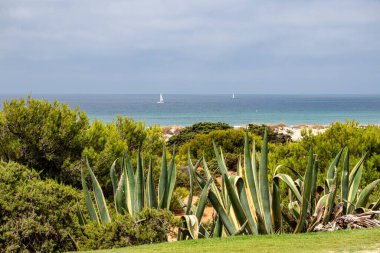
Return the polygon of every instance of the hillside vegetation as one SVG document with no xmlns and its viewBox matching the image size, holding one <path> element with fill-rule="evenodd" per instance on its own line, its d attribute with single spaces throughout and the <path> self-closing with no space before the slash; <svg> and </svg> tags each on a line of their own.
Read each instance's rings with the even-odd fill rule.
<svg viewBox="0 0 380 253">
<path fill-rule="evenodd" d="M 376 245 L 371 238 L 378 237 L 379 230 L 344 231 L 333 234 L 321 233 L 292 236 L 284 233 L 303 233 L 308 231 L 333 230 L 339 217 L 370 212 L 368 218 L 360 226 L 378 217 L 380 205 L 378 185 L 380 176 L 380 127 L 375 125 L 361 126 L 358 122 L 334 123 L 323 133 L 314 136 L 305 130 L 300 141 L 294 142 L 286 135 L 279 135 L 264 125 L 250 125 L 247 130 L 234 128 L 224 123 L 199 123 L 187 128 L 166 142 L 159 126 L 148 127 L 127 117 L 118 116 L 113 122 L 90 121 L 85 113 L 61 103 L 29 98 L 6 101 L 0 114 L 0 245 L 5 252 L 20 251 L 59 252 L 80 249 L 105 249 L 163 242 L 176 238 L 181 240 L 230 236 L 228 240 L 204 240 L 153 246 L 159 250 L 185 252 L 183 247 L 199 247 L 204 250 L 221 245 L 242 251 L 256 247 L 264 252 L 268 245 L 281 242 L 285 245 L 300 245 L 295 240 L 320 241 L 338 251 L 351 240 L 356 243 L 351 250 L 359 250 L 364 244 L 368 249 Z M 202 219 L 206 208 L 216 210 L 209 220 Z M 341 222 L 341 229 L 352 227 L 352 224 Z M 271 234 L 265 238 L 260 234 Z"/>
</svg>

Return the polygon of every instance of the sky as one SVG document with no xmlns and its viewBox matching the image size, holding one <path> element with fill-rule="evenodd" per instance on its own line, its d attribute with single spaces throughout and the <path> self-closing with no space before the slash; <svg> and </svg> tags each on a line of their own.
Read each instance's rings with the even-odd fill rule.
<svg viewBox="0 0 380 253">
<path fill-rule="evenodd" d="M 137 0 L 0 0 L 0 93 L 108 93 L 112 94 L 129 93 L 211 93 L 294 94 L 305 93 L 380 94 L 380 0 L 322 0 L 318 1 L 292 0 L 283 1 L 227 0 Z"/>
</svg>

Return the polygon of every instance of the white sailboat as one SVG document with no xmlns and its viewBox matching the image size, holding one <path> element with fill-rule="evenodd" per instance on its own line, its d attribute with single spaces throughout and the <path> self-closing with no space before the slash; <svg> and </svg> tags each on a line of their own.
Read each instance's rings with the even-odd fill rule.
<svg viewBox="0 0 380 253">
<path fill-rule="evenodd" d="M 160 94 L 160 95 L 159 101 L 156 102 L 160 104 L 164 103 L 164 99 L 161 93 Z"/>
<path fill-rule="evenodd" d="M 235 94 L 233 92 L 232 97 L 232 99 L 235 99 Z"/>
</svg>

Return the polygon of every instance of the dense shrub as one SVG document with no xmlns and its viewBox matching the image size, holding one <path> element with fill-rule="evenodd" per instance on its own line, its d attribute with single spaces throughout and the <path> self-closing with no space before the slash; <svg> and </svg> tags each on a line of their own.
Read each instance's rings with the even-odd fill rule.
<svg viewBox="0 0 380 253">
<path fill-rule="evenodd" d="M 281 143 L 283 144 L 288 142 L 291 141 L 291 136 L 288 134 L 281 133 L 274 131 L 271 127 L 264 124 L 260 125 L 254 124 L 249 124 L 248 127 L 248 131 L 252 133 L 257 136 L 262 136 L 264 135 L 265 129 L 267 129 L 268 139 L 269 142 L 274 143 Z"/>
<path fill-rule="evenodd" d="M 77 111 L 77 109 L 71 110 L 69 106 L 58 102 L 50 103 L 46 100 L 36 100 L 29 97 L 26 99 L 14 99 L 4 102 L 3 110 L 0 119 L 0 156 L 6 160 L 12 160 L 36 169 L 42 171 L 43 175 L 49 177 L 56 178 L 64 182 L 70 181 L 71 173 L 67 168 L 76 166 L 78 160 L 80 160 L 85 141 L 84 136 L 89 125 L 89 121 L 85 113 Z"/>
<path fill-rule="evenodd" d="M 187 163 L 187 159 L 188 151 L 189 149 L 192 158 L 200 158 L 203 154 L 208 162 L 215 157 L 212 143 L 213 139 L 218 148 L 221 147 L 226 158 L 231 155 L 232 161 L 229 161 L 230 164 L 236 165 L 238 155 L 243 153 L 243 147 L 245 131 L 241 129 L 236 130 L 232 129 L 226 130 L 219 130 L 213 131 L 207 134 L 197 134 L 194 138 L 187 142 L 179 148 L 179 158 L 182 163 Z M 261 138 L 256 136 L 255 138 L 257 146 L 260 147 L 261 143 Z M 252 140 L 253 135 L 249 133 L 249 136 Z"/>
<path fill-rule="evenodd" d="M 362 184 L 365 185 L 380 177 L 380 127 L 375 125 L 361 126 L 356 122 L 351 122 L 341 123 L 337 122 L 332 124 L 325 132 L 314 136 L 304 132 L 303 137 L 299 142 L 288 143 L 287 145 L 272 145 L 269 155 L 269 167 L 272 171 L 279 164 L 286 164 L 303 173 L 306 167 L 306 157 L 311 144 L 313 143 L 314 151 L 318 156 L 320 172 L 319 171 L 321 181 L 330 163 L 341 148 L 348 147 L 350 151 L 350 160 L 351 168 L 360 158 L 364 153 L 368 152 L 369 154 L 364 165 L 365 169 L 363 171 Z M 343 163 L 340 163 L 338 169 L 340 171 Z"/>
<path fill-rule="evenodd" d="M 0 158 L 9 161 L 14 161 L 31 167 L 41 172 L 42 178 L 52 178 L 64 183 L 79 187 L 80 170 L 84 156 L 88 157 L 102 183 L 108 182 L 108 171 L 113 161 L 122 155 L 124 151 L 135 154 L 139 148 L 147 155 L 160 155 L 162 146 L 164 142 L 160 128 L 156 126 L 145 128 L 144 123 L 137 122 L 127 117 L 118 116 L 116 120 L 108 124 L 95 120 L 90 124 L 88 118 L 84 112 L 80 112 L 77 108 L 72 111 L 67 104 L 61 104 L 56 101 L 52 103 L 46 100 L 37 100 L 29 97 L 25 99 L 14 99 L 4 102 L 3 110 L 0 114 Z M 106 189 L 110 190 L 108 183 Z"/>
<path fill-rule="evenodd" d="M 76 249 L 75 242 L 72 238 L 76 238 L 80 235 L 80 231 L 75 211 L 75 204 L 77 199 L 80 199 L 80 194 L 71 187 L 62 185 L 52 180 L 48 180 L 44 181 L 40 179 L 38 173 L 23 166 L 12 162 L 8 163 L 1 162 L 0 167 L 0 248 L 7 252 L 52 252 L 74 250 Z"/>
<path fill-rule="evenodd" d="M 219 130 L 223 130 L 232 129 L 232 128 L 229 124 L 219 122 L 215 123 L 211 122 L 200 122 L 188 127 L 186 127 L 180 131 L 180 133 L 171 137 L 168 141 L 168 145 L 170 145 L 171 146 L 175 144 L 175 145 L 180 146 L 186 142 L 192 139 L 198 134 L 206 134 L 212 132 L 210 131 Z"/>
<path fill-rule="evenodd" d="M 133 220 L 129 215 L 114 215 L 112 222 L 105 225 L 100 225 L 96 223 L 89 223 L 83 227 L 83 239 L 78 243 L 79 249 L 108 249 L 116 247 L 124 247 L 128 246 L 161 242 L 167 241 L 169 237 L 174 237 L 174 230 L 178 223 L 174 216 L 171 212 L 164 210 L 148 209 L 144 209 L 138 216 L 136 220 Z"/>
<path fill-rule="evenodd" d="M 171 212 L 164 210 L 145 209 L 134 219 L 128 215 L 122 216 L 115 214 L 111 208 L 113 219 L 109 225 L 100 225 L 96 223 L 89 223 L 83 226 L 79 225 L 76 206 L 78 199 L 82 206 L 82 210 L 85 210 L 83 201 L 81 201 L 81 192 L 69 186 L 65 186 L 50 179 L 46 180 L 41 180 L 38 173 L 14 162 L 6 163 L 0 162 L 0 252 L 59 252 L 80 249 L 102 249 L 166 241 L 168 236 L 173 236 L 173 231 L 177 224 L 175 217 Z"/>
<path fill-rule="evenodd" d="M 157 126 L 152 126 L 146 129 L 144 124 L 140 122 L 136 122 L 130 118 L 118 116 L 116 120 L 108 124 L 105 124 L 99 121 L 94 121 L 91 125 L 86 133 L 86 138 L 87 143 L 83 151 L 82 156 L 83 157 L 87 156 L 93 168 L 96 173 L 101 184 L 104 186 L 105 194 L 109 196 L 112 190 L 109 174 L 109 170 L 115 159 L 122 157 L 124 152 L 128 152 L 128 153 L 135 164 L 138 150 L 139 149 L 143 152 L 145 157 L 151 157 L 156 167 L 159 161 L 158 156 L 162 155 L 162 147 L 164 143 L 162 136 L 161 129 Z M 77 173 L 78 177 L 76 178 L 79 180 L 79 173 Z M 148 165 L 148 160 L 144 162 Z"/>
</svg>

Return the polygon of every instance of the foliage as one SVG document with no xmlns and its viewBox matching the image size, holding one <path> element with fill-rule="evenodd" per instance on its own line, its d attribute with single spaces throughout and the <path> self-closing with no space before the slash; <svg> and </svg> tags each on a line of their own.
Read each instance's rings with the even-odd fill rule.
<svg viewBox="0 0 380 253">
<path fill-rule="evenodd" d="M 137 154 L 138 149 L 151 156 L 156 160 L 164 142 L 160 128 L 156 126 L 145 128 L 144 124 L 125 117 L 118 116 L 116 120 L 110 123 L 105 123 L 95 120 L 90 124 L 88 118 L 84 112 L 80 112 L 77 107 L 73 110 L 66 104 L 62 104 L 57 101 L 51 103 L 46 100 L 37 100 L 30 97 L 26 99 L 14 99 L 4 102 L 3 110 L 0 114 L 0 157 L 7 161 L 11 160 L 31 167 L 41 172 L 42 178 L 53 178 L 61 182 L 78 187 L 80 186 L 79 176 L 84 157 L 88 157 L 101 182 L 105 187 L 105 192 L 107 196 L 111 194 L 111 187 L 108 175 L 108 169 L 111 165 L 114 157 L 120 157 L 125 150 L 134 155 Z"/>
<path fill-rule="evenodd" d="M 257 157 L 255 145 L 250 150 L 248 132 L 245 136 L 244 145 L 244 159 L 243 164 L 239 163 L 236 175 L 229 173 L 222 153 L 213 142 L 215 155 L 222 178 L 222 187 L 220 191 L 213 179 L 203 156 L 203 165 L 204 177 L 198 171 L 199 161 L 194 168 L 191 161 L 189 152 L 190 188 L 189 202 L 186 206 L 182 204 L 187 213 L 182 217 L 184 221 L 178 239 L 198 239 L 198 234 L 206 237 L 213 236 L 245 234 L 270 234 L 284 232 L 283 221 L 287 222 L 291 232 L 297 233 L 315 230 L 317 226 L 322 226 L 345 214 L 353 214 L 370 209 L 377 211 L 380 207 L 380 199 L 377 195 L 376 202 L 370 203 L 370 195 L 379 183 L 380 179 L 375 180 L 359 191 L 364 161 L 367 155 L 366 153 L 350 170 L 350 153 L 347 147 L 344 157 L 342 174 L 338 176 L 337 168 L 345 149 L 339 151 L 326 170 L 325 185 L 317 187 L 318 165 L 318 158 L 314 156 L 313 146 L 309 149 L 306 168 L 303 176 L 287 165 L 278 165 L 273 174 L 271 187 L 268 178 L 268 137 L 265 130 L 261 150 L 261 154 Z M 200 198 L 208 198 L 217 213 L 217 217 L 211 231 L 205 231 L 201 223 L 202 214 L 204 210 L 205 201 L 199 201 L 198 207 L 192 207 L 192 193 L 194 179 L 203 190 Z M 284 203 L 280 193 L 280 182 L 284 183 L 289 191 L 289 199 Z M 338 192 L 339 185 L 339 178 L 341 178 L 340 197 Z M 283 206 L 288 202 L 287 209 Z M 324 189 L 324 194 L 319 189 Z M 289 171 L 290 175 L 284 172 Z"/>
<path fill-rule="evenodd" d="M 26 99 L 14 99 L 4 102 L 3 110 L 1 114 L 0 127 L 1 157 L 7 161 L 12 160 L 31 167 L 42 172 L 43 176 L 57 179 L 63 182 L 69 182 L 72 174 L 71 167 L 77 166 L 83 149 L 84 137 L 85 132 L 89 126 L 89 121 L 85 113 L 79 112 L 77 108 L 72 111 L 67 104 L 60 104 L 56 101 L 50 104 L 47 100 L 36 100 L 29 97 Z"/>
<path fill-rule="evenodd" d="M 343 123 L 337 122 L 332 124 L 325 132 L 314 136 L 306 134 L 299 142 L 292 142 L 285 145 L 276 145 L 271 147 L 271 152 L 269 155 L 269 163 L 272 174 L 274 169 L 279 164 L 286 164 L 294 169 L 303 173 L 306 166 L 306 158 L 310 145 L 313 145 L 315 154 L 318 154 L 319 165 L 319 169 L 322 173 L 319 174 L 318 182 L 322 184 L 324 179 L 323 174 L 328 168 L 331 154 L 335 154 L 344 147 L 350 148 L 350 159 L 352 163 L 357 163 L 364 153 L 368 152 L 368 156 L 365 161 L 366 170 L 363 169 L 362 184 L 368 184 L 375 179 L 380 177 L 380 127 L 375 125 L 361 126 L 356 122 L 349 122 Z M 341 163 L 338 167 L 339 174 L 343 168 Z"/>
<path fill-rule="evenodd" d="M 152 160 L 149 161 L 147 175 L 145 178 L 144 165 L 141 153 L 138 152 L 136 169 L 134 169 L 129 156 L 125 153 L 122 160 L 121 174 L 118 180 L 116 170 L 116 159 L 110 169 L 110 176 L 113 188 L 114 203 L 116 211 L 121 215 L 128 214 L 134 217 L 145 208 L 154 208 L 169 209 L 176 180 L 175 151 L 174 151 L 168 167 L 166 157 L 166 149 L 164 145 L 163 149 L 162 163 L 158 187 L 158 194 L 156 194 L 156 188 L 154 183 L 153 174 Z M 93 195 L 89 190 L 83 171 L 81 173 L 81 179 L 84 197 L 86 202 L 87 209 L 91 220 L 100 224 L 107 224 L 112 222 L 102 189 L 94 173 L 87 160 L 86 161 L 87 167 L 91 180 L 93 191 Z M 77 216 L 82 217 L 81 223 L 88 223 L 79 208 Z M 96 200 L 94 205 L 93 197 Z"/>
<path fill-rule="evenodd" d="M 216 145 L 222 148 L 226 158 L 229 156 L 236 157 L 231 162 L 235 167 L 237 160 L 235 160 L 237 156 L 243 152 L 242 144 L 244 140 L 244 135 L 245 131 L 241 129 L 236 130 L 232 129 L 227 130 L 219 130 L 213 131 L 207 134 L 200 134 L 196 135 L 193 139 L 187 142 L 179 148 L 178 155 L 181 162 L 187 161 L 187 157 L 189 149 L 192 157 L 196 157 L 198 158 L 204 156 L 207 160 L 211 160 L 214 156 L 214 152 L 212 148 L 212 143 L 214 139 Z M 249 135 L 250 138 L 254 138 L 258 146 L 261 142 L 261 138 L 250 134 Z"/>
<path fill-rule="evenodd" d="M 186 142 L 192 139 L 198 134 L 207 134 L 211 132 L 211 131 L 232 129 L 233 128 L 229 125 L 225 123 L 219 122 L 216 123 L 212 122 L 201 122 L 195 124 L 191 126 L 186 127 L 180 131 L 180 133 L 171 137 L 168 141 L 168 145 L 172 146 L 173 145 L 180 146 Z"/>
<path fill-rule="evenodd" d="M 1 162 L 0 165 L 0 248 L 7 252 L 56 252 L 74 250 L 76 249 L 75 242 L 72 238 L 76 238 L 80 233 L 79 227 L 76 215 L 75 203 L 80 197 L 78 192 L 70 187 L 59 184 L 52 180 L 42 181 L 37 172 L 15 163 L 11 162 L 7 163 Z"/>
<path fill-rule="evenodd" d="M 113 221 L 105 225 L 100 225 L 95 222 L 91 222 L 83 226 L 83 238 L 78 242 L 78 247 L 82 249 L 108 249 L 113 248 L 161 242 L 167 241 L 168 236 L 173 236 L 174 234 L 173 228 L 177 226 L 177 222 L 173 214 L 166 210 L 148 209 L 144 209 L 135 219 L 128 215 L 114 215 Z"/>
<path fill-rule="evenodd" d="M 265 131 L 265 129 L 267 129 L 268 139 L 269 142 L 274 143 L 280 144 L 284 144 L 290 141 L 291 141 L 291 136 L 288 134 L 280 133 L 275 131 L 270 127 L 264 124 L 259 125 L 250 123 L 252 124 L 248 124 L 248 131 L 252 133 L 257 136 L 263 136 Z"/>
<path fill-rule="evenodd" d="M 186 198 L 189 194 L 189 192 L 187 188 L 183 187 L 176 187 L 174 191 L 173 196 L 171 200 L 170 206 L 170 210 L 177 211 L 182 209 L 182 205 L 181 207 L 178 201 L 178 197 L 180 199 L 182 199 Z"/>
</svg>

